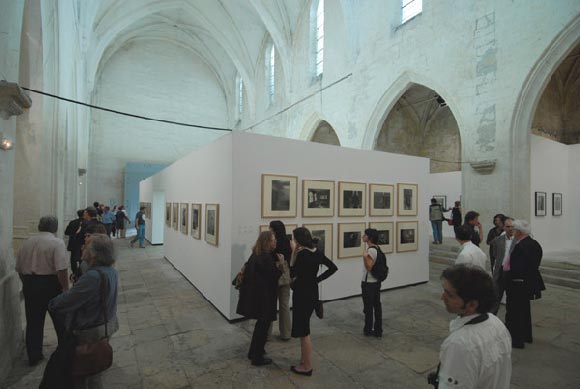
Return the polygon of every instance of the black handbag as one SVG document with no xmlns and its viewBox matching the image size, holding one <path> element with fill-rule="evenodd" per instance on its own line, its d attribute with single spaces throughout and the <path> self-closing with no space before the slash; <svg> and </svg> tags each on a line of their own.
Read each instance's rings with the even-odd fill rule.
<svg viewBox="0 0 580 389">
<path fill-rule="evenodd" d="M 77 345 L 75 349 L 75 353 L 72 372 L 73 376 L 78 377 L 94 375 L 99 373 L 107 369 L 112 365 L 113 357 L 113 350 L 109 343 L 107 323 L 108 322 L 106 298 L 108 290 L 108 283 L 106 277 L 101 271 L 97 270 L 100 276 L 100 281 L 101 308 L 103 312 L 105 323 L 105 337 L 96 342 Z"/>
</svg>

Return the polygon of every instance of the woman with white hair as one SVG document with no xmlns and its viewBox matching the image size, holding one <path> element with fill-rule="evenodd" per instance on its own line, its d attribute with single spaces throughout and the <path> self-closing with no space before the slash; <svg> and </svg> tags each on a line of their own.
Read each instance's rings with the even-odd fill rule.
<svg viewBox="0 0 580 389">
<path fill-rule="evenodd" d="M 530 224 L 524 220 L 513 220 L 514 239 L 513 248 L 503 267 L 506 290 L 506 314 L 505 321 L 512 338 L 512 348 L 524 348 L 525 343 L 533 343 L 530 300 L 539 299 L 542 291 L 546 289 L 539 271 L 543 251 L 539 243 L 530 236 L 531 232 Z"/>
</svg>

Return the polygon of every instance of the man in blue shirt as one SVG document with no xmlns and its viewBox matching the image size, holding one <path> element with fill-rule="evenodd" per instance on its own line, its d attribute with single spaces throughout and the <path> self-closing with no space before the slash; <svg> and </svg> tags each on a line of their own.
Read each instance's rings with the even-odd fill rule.
<svg viewBox="0 0 580 389">
<path fill-rule="evenodd" d="M 115 214 L 111 212 L 110 207 L 106 206 L 104 210 L 104 213 L 102 217 L 102 222 L 105 226 L 107 232 L 107 236 L 111 238 L 111 235 L 112 227 L 115 222 L 116 218 Z"/>
<path fill-rule="evenodd" d="M 133 245 L 138 239 L 139 241 L 140 248 L 145 248 L 145 221 L 144 217 L 145 207 L 140 207 L 139 211 L 135 217 L 135 226 L 137 231 L 137 235 L 130 241 L 130 246 L 133 247 Z"/>
</svg>

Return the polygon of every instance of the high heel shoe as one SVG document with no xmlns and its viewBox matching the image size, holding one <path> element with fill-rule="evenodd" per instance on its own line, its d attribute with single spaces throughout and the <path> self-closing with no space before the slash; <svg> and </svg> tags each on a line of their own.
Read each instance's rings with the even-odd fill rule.
<svg viewBox="0 0 580 389">
<path fill-rule="evenodd" d="M 291 371 L 296 374 L 306 376 L 312 376 L 313 369 L 312 369 L 308 371 L 300 371 L 295 368 L 295 366 L 291 366 Z"/>
</svg>

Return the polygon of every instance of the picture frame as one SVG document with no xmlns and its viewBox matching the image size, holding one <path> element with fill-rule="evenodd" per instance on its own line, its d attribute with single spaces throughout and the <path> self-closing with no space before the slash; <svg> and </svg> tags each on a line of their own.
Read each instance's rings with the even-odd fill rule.
<svg viewBox="0 0 580 389">
<path fill-rule="evenodd" d="M 535 216 L 546 216 L 547 213 L 546 210 L 547 195 L 546 192 L 535 192 Z"/>
<path fill-rule="evenodd" d="M 201 240 L 201 230 L 202 204 L 198 203 L 192 203 L 191 206 L 191 234 L 194 239 Z"/>
<path fill-rule="evenodd" d="M 375 184 L 371 183 L 369 186 L 369 216 L 376 217 L 393 216 L 394 212 L 394 185 L 386 184 Z"/>
<path fill-rule="evenodd" d="M 339 216 L 344 217 L 362 217 L 366 216 L 366 183 L 350 182 L 339 181 Z"/>
<path fill-rule="evenodd" d="M 297 228 L 297 224 L 289 224 L 283 223 L 285 224 L 286 234 L 289 240 L 292 240 L 293 238 L 292 234 L 293 230 Z M 269 231 L 269 225 L 260 225 L 259 232 Z"/>
<path fill-rule="evenodd" d="M 179 203 L 173 203 L 172 206 L 172 226 L 174 230 L 178 231 L 179 223 L 178 224 L 179 214 Z"/>
<path fill-rule="evenodd" d="M 298 178 L 295 176 L 280 175 L 266 174 L 262 174 L 261 213 L 262 218 L 294 218 L 297 214 L 297 186 Z"/>
<path fill-rule="evenodd" d="M 187 203 L 180 203 L 180 207 L 179 211 L 180 215 L 180 230 L 183 234 L 188 235 L 189 219 L 189 204 Z"/>
<path fill-rule="evenodd" d="M 418 251 L 419 234 L 418 225 L 418 221 L 406 221 L 404 222 L 396 222 L 397 234 L 397 240 L 396 249 L 397 253 L 403 252 Z"/>
<path fill-rule="evenodd" d="M 418 211 L 418 205 L 417 207 L 418 197 L 418 184 L 402 183 L 397 183 L 397 212 L 398 216 L 416 216 Z"/>
<path fill-rule="evenodd" d="M 205 215 L 206 224 L 205 222 L 205 241 L 211 245 L 218 246 L 219 242 L 219 204 L 206 204 L 205 207 L 206 210 Z"/>
<path fill-rule="evenodd" d="M 167 227 L 171 227 L 171 203 L 166 203 L 165 216 L 165 223 Z"/>
<path fill-rule="evenodd" d="M 311 233 L 313 238 L 318 238 L 319 242 L 317 247 L 328 259 L 333 259 L 333 223 L 318 223 L 316 224 L 303 224 L 303 227 L 307 228 Z"/>
<path fill-rule="evenodd" d="M 445 195 L 433 195 L 432 198 L 436 200 L 438 204 L 442 206 L 443 209 L 447 209 L 447 196 Z"/>
<path fill-rule="evenodd" d="M 334 217 L 334 196 L 335 182 L 326 180 L 302 180 L 302 217 Z"/>
<path fill-rule="evenodd" d="M 393 253 L 395 244 L 394 243 L 393 236 L 394 222 L 369 222 L 369 228 L 377 229 L 379 236 L 378 245 L 385 254 Z"/>
<path fill-rule="evenodd" d="M 552 193 L 552 215 L 555 216 L 561 216 L 562 214 L 562 193 Z"/>
<path fill-rule="evenodd" d="M 367 224 L 363 222 L 357 222 L 355 223 L 338 223 L 338 258 L 340 259 L 358 257 L 362 258 L 362 256 L 364 249 L 362 239 L 363 234 Z"/>
</svg>

